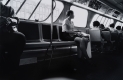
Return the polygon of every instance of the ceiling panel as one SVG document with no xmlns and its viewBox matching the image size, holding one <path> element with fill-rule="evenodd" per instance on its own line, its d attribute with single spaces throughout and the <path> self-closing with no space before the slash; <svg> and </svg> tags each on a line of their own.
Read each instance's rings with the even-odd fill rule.
<svg viewBox="0 0 123 80">
<path fill-rule="evenodd" d="M 108 1 L 108 3 L 109 3 L 118 10 L 123 13 L 123 0 L 99 0 L 105 3 L 106 5 Z"/>
</svg>

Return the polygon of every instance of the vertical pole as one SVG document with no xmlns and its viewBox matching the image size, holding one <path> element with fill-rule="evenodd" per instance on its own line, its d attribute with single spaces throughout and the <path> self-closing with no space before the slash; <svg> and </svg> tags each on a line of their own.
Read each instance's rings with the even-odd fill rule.
<svg viewBox="0 0 123 80">
<path fill-rule="evenodd" d="M 53 0 L 51 0 L 51 38 L 50 43 L 52 51 L 50 60 L 49 64 L 49 68 L 47 69 L 50 69 L 51 62 L 53 53 L 54 48 L 53 48 L 52 44 L 53 32 Z"/>
<path fill-rule="evenodd" d="M 51 42 L 50 40 L 52 46 L 52 39 L 53 35 L 52 37 L 53 31 L 53 0 L 51 0 Z"/>
</svg>

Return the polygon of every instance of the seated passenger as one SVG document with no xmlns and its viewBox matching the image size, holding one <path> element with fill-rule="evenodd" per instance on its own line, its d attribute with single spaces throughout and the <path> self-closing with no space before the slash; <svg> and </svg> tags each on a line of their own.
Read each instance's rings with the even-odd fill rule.
<svg viewBox="0 0 123 80">
<path fill-rule="evenodd" d="M 102 30 L 106 29 L 105 28 L 103 24 L 100 24 L 99 28 Z"/>
<path fill-rule="evenodd" d="M 8 71 L 6 72 L 10 71 L 12 73 L 17 70 L 19 66 L 20 58 L 21 54 L 22 54 L 25 43 L 25 38 L 24 34 L 21 33 L 16 30 L 12 32 L 8 32 L 10 31 L 7 28 L 7 24 L 9 23 L 9 19 L 11 23 L 12 18 L 10 17 L 15 17 L 14 10 L 12 7 L 9 7 L 5 5 L 3 5 L 1 1 L 3 0 L 0 0 L 0 15 L 1 13 L 0 18 L 0 50 L 1 48 L 0 53 L 0 66 L 2 69 L 3 71 L 3 67 L 6 68 L 4 69 Z M 7 51 L 6 57 L 5 55 L 4 57 L 4 61 L 3 58 L 3 54 L 4 56 Z M 13 22 L 14 25 L 17 21 L 14 21 L 16 22 Z M 4 66 L 2 66 L 3 64 Z"/>
<path fill-rule="evenodd" d="M 121 26 L 117 26 L 116 28 L 119 34 L 122 33 L 121 28 Z"/>
<path fill-rule="evenodd" d="M 113 23 L 111 24 L 110 25 L 108 28 L 111 32 L 115 32 L 116 30 L 114 28 L 115 25 Z"/>
<path fill-rule="evenodd" d="M 89 35 L 83 32 L 82 31 L 80 35 L 80 32 L 75 32 L 74 29 L 74 25 L 72 21 L 70 20 L 74 18 L 74 12 L 71 10 L 69 10 L 68 12 L 67 10 L 66 17 L 67 15 L 66 20 L 65 18 L 62 24 L 62 36 L 63 40 L 68 41 L 75 41 L 77 45 L 78 55 L 78 56 L 81 61 L 82 57 L 82 54 L 90 63 L 90 59 L 87 53 L 86 48 L 87 50 L 87 45 L 89 41 L 88 37 Z"/>
<path fill-rule="evenodd" d="M 101 24 L 97 21 L 95 21 L 93 22 L 93 26 L 92 30 L 99 30 L 99 25 Z"/>
<path fill-rule="evenodd" d="M 121 26 L 117 26 L 116 28 L 118 33 L 117 45 L 118 49 L 121 49 L 121 45 L 123 41 L 122 36 L 123 38 L 122 33 Z"/>
</svg>

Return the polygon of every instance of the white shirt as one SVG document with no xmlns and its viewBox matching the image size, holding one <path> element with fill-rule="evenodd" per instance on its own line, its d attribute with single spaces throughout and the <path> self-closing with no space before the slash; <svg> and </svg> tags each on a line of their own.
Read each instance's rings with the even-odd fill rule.
<svg viewBox="0 0 123 80">
<path fill-rule="evenodd" d="M 114 32 L 116 30 L 114 28 L 110 27 L 109 26 L 110 31 Z"/>
<path fill-rule="evenodd" d="M 71 21 L 67 18 L 63 21 L 62 26 L 62 32 L 69 31 L 74 31 L 74 25 L 72 21 Z"/>
</svg>

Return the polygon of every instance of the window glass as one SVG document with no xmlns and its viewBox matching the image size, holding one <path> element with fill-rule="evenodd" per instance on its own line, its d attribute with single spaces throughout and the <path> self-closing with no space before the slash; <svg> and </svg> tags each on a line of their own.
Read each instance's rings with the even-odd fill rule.
<svg viewBox="0 0 123 80">
<path fill-rule="evenodd" d="M 75 26 L 80 27 L 86 27 L 88 14 L 88 11 L 84 9 L 74 6 L 72 6 L 71 5 L 70 10 L 73 10 L 74 14 L 74 19 L 71 21 L 73 21 Z"/>
<path fill-rule="evenodd" d="M 31 14 L 40 0 L 26 0 L 25 4 L 24 4 L 20 10 L 17 15 L 19 18 L 28 19 Z M 19 1 L 19 0 L 18 0 Z M 21 0 L 20 1 L 21 1 Z"/>
<path fill-rule="evenodd" d="M 93 28 L 93 22 L 97 20 L 97 18 L 101 15 L 97 14 L 95 15 L 94 16 L 90 24 L 90 28 Z"/>
<path fill-rule="evenodd" d="M 101 22 L 101 21 L 103 17 L 101 16 L 100 15 L 97 19 L 97 21 Z"/>
<path fill-rule="evenodd" d="M 104 24 L 104 22 L 106 18 L 104 17 L 103 16 L 100 22 L 100 24 Z"/>
<path fill-rule="evenodd" d="M 116 29 L 117 26 L 121 26 L 121 22 L 116 22 L 115 27 Z"/>
<path fill-rule="evenodd" d="M 4 0 L 1 2 L 5 5 L 8 0 Z"/>
<path fill-rule="evenodd" d="M 42 0 L 40 4 L 30 19 L 33 20 L 37 19 L 37 20 L 41 21 L 46 19 L 49 15 L 51 12 L 51 0 Z M 53 22 L 56 21 L 57 17 L 58 18 L 64 7 L 63 3 L 58 1 L 54 1 L 56 2 L 56 6 L 53 12 Z M 43 22 L 51 23 L 51 16 L 45 21 Z M 55 3 L 54 4 L 55 6 Z"/>
<path fill-rule="evenodd" d="M 108 20 L 105 27 L 109 27 L 110 24 L 114 23 L 114 20 L 112 19 L 108 19 Z"/>
<path fill-rule="evenodd" d="M 109 19 L 107 17 L 104 22 L 104 25 L 105 27 Z"/>
<path fill-rule="evenodd" d="M 25 0 L 10 0 L 8 4 L 7 5 L 12 7 L 15 11 L 16 12 L 23 2 Z"/>
<path fill-rule="evenodd" d="M 123 22 L 121 26 L 123 27 Z"/>
</svg>

